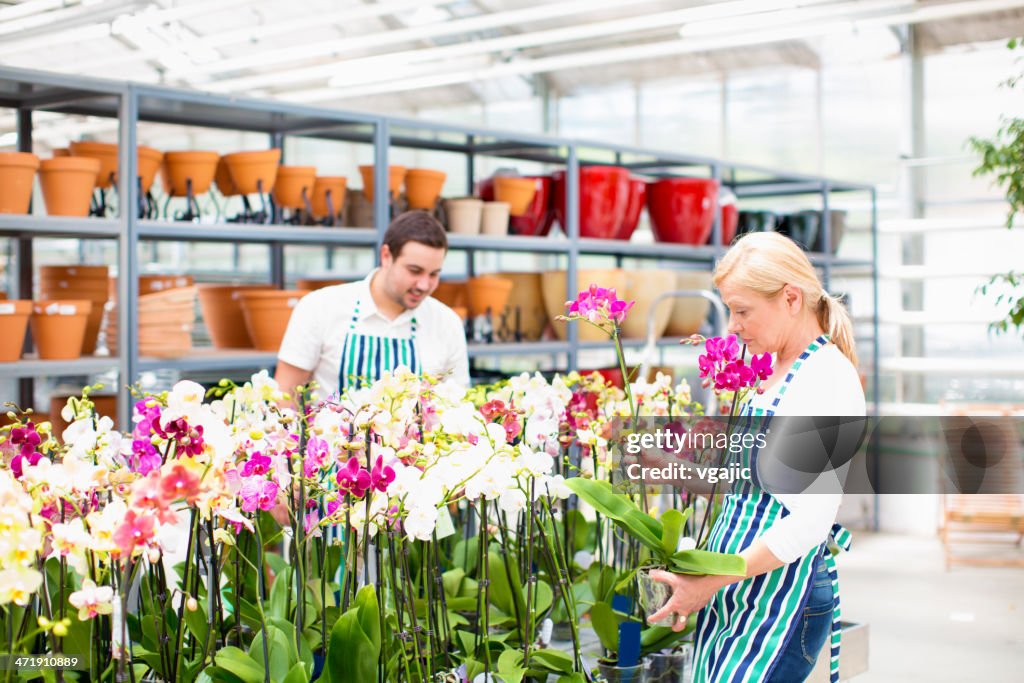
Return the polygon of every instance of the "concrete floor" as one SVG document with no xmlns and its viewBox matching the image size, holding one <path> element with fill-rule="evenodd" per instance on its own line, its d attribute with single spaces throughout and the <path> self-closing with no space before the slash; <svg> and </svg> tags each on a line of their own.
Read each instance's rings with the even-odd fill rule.
<svg viewBox="0 0 1024 683">
<path fill-rule="evenodd" d="M 870 624 L 869 672 L 853 679 L 854 683 L 968 682 L 1007 683 L 1024 681 L 1024 569 L 956 567 L 946 572 L 939 538 L 855 532 L 853 552 L 840 554 L 839 568 L 844 620 Z"/>
</svg>

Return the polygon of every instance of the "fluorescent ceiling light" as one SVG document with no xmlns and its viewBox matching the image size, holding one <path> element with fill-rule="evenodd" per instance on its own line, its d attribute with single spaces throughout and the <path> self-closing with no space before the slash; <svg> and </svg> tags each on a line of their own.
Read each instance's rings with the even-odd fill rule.
<svg viewBox="0 0 1024 683">
<path fill-rule="evenodd" d="M 680 37 L 691 38 L 727 33 L 756 30 L 802 23 L 822 19 L 843 18 L 851 18 L 880 11 L 911 8 L 915 5 L 915 0 L 854 0 L 850 1 L 814 7 L 804 5 L 799 9 L 788 9 L 772 12 L 762 12 L 726 20 L 716 19 L 684 23 L 679 30 Z"/>
</svg>

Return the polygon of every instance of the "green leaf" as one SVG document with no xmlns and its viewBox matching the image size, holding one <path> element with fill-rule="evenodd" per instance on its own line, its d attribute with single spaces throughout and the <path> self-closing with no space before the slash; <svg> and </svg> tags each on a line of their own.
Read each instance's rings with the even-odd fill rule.
<svg viewBox="0 0 1024 683">
<path fill-rule="evenodd" d="M 671 556 L 671 571 L 688 574 L 704 574 L 738 576 L 746 576 L 746 563 L 744 558 L 737 554 L 718 553 L 694 549 L 690 550 L 680 551 Z"/>
<path fill-rule="evenodd" d="M 610 603 L 612 594 L 616 583 L 616 574 L 613 568 L 599 564 L 595 562 L 590 567 L 587 574 L 588 582 L 594 602 L 602 601 Z"/>
<path fill-rule="evenodd" d="M 232 674 L 245 683 L 264 683 L 264 670 L 262 666 L 253 661 L 247 653 L 234 646 L 229 646 L 219 649 L 215 655 L 215 662 L 219 667 Z"/>
<path fill-rule="evenodd" d="M 200 602 L 198 607 L 195 611 L 185 610 L 184 617 L 186 626 L 193 636 L 197 644 L 198 648 L 202 648 L 206 642 L 208 630 L 208 626 L 204 602 Z"/>
<path fill-rule="evenodd" d="M 619 625 L 628 620 L 626 616 L 613 610 L 610 604 L 606 602 L 597 602 L 590 608 L 591 624 L 603 647 L 607 650 L 614 652 L 618 652 Z"/>
<path fill-rule="evenodd" d="M 466 574 L 462 568 L 457 567 L 442 574 L 442 578 L 445 594 L 450 597 L 455 597 L 460 596 L 462 583 L 465 578 Z"/>
<path fill-rule="evenodd" d="M 507 615 L 526 615 L 526 610 L 522 589 L 523 583 L 519 575 L 515 560 L 508 556 L 504 558 L 496 552 L 492 551 L 488 555 L 488 568 L 490 583 L 488 594 L 491 603 Z"/>
<path fill-rule="evenodd" d="M 309 683 L 311 676 L 311 674 L 302 663 L 298 663 L 291 668 L 286 676 L 280 683 Z"/>
<path fill-rule="evenodd" d="M 646 629 L 641 632 L 641 654 L 647 654 L 664 650 L 670 648 L 687 636 L 693 631 L 696 625 L 696 619 L 689 619 L 686 628 L 679 632 L 675 632 L 670 628 L 656 626 L 652 626 Z"/>
<path fill-rule="evenodd" d="M 572 657 L 566 653 L 558 650 L 548 649 L 542 649 L 531 653 L 530 662 L 531 667 L 535 666 L 539 663 L 547 669 L 554 673 L 561 673 L 566 674 L 572 672 L 574 665 L 574 661 Z"/>
<path fill-rule="evenodd" d="M 291 568 L 284 568 L 276 575 L 271 588 L 268 604 L 266 610 L 267 617 L 282 619 L 289 619 L 291 615 L 288 612 L 289 596 L 291 592 Z"/>
<path fill-rule="evenodd" d="M 353 606 L 338 619 L 331 633 L 324 673 L 324 683 L 346 683 L 350 681 L 373 681 L 377 679 L 380 650 L 380 641 L 377 602 L 374 586 L 366 586 L 358 592 Z"/>
<path fill-rule="evenodd" d="M 266 645 L 271 678 L 277 682 L 286 676 L 288 671 L 298 660 L 294 641 L 281 629 L 269 623 L 266 627 L 267 640 Z M 263 631 L 258 631 L 254 637 L 249 649 L 249 657 L 262 668 L 264 647 Z"/>
<path fill-rule="evenodd" d="M 665 555 L 671 555 L 678 551 L 679 540 L 683 528 L 689 516 L 690 508 L 683 512 L 671 507 L 662 514 L 660 520 L 663 527 L 662 548 Z"/>
<path fill-rule="evenodd" d="M 570 674 L 561 676 L 557 679 L 557 683 L 587 683 L 587 679 L 583 673 L 579 672 L 575 672 Z"/>
<path fill-rule="evenodd" d="M 663 529 L 659 521 L 643 512 L 626 496 L 615 492 L 608 481 L 573 477 L 565 483 L 575 493 L 602 514 L 611 519 L 628 533 L 661 557 Z"/>
</svg>

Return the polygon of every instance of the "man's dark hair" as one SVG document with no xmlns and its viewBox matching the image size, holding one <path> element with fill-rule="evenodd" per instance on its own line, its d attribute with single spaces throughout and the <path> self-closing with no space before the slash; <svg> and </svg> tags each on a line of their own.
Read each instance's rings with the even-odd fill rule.
<svg viewBox="0 0 1024 683">
<path fill-rule="evenodd" d="M 398 257 L 407 242 L 417 242 L 433 248 L 448 249 L 448 244 L 444 229 L 440 222 L 427 212 L 420 210 L 413 210 L 403 213 L 391 222 L 384 235 L 383 244 L 387 246 L 393 258 Z"/>
</svg>

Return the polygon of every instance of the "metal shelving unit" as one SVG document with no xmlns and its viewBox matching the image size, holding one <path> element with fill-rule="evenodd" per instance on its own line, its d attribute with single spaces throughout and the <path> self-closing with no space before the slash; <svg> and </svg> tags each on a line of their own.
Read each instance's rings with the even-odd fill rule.
<svg viewBox="0 0 1024 683">
<path fill-rule="evenodd" d="M 835 192 L 868 192 L 875 207 L 875 192 L 869 186 L 689 155 L 649 150 L 614 143 L 489 130 L 152 86 L 0 67 L 0 106 L 18 110 L 18 150 L 31 151 L 33 110 L 117 118 L 119 122 L 120 170 L 117 190 L 120 206 L 138 206 L 135 154 L 138 123 L 177 124 L 266 134 L 270 145 L 281 147 L 287 136 L 372 144 L 376 187 L 386 187 L 389 151 L 393 147 L 451 152 L 465 155 L 470 195 L 473 190 L 476 158 L 486 156 L 556 165 L 566 170 L 566 235 L 543 238 L 450 235 L 450 249 L 465 252 L 470 274 L 477 251 L 500 251 L 563 255 L 567 257 L 567 298 L 575 293 L 579 259 L 583 254 L 658 260 L 709 267 L 722 255 L 720 213 L 716 211 L 710 247 L 587 239 L 579 238 L 578 168 L 589 163 L 617 164 L 651 176 L 692 175 L 715 178 L 741 198 L 813 194 L 821 197 L 824 254 L 810 254 L 812 262 L 821 268 L 827 288 L 833 268 L 870 267 L 875 288 L 874 339 L 877 335 L 877 221 L 872 210 L 873 260 L 842 260 L 830 254 L 829 198 Z M 195 372 L 267 367 L 276 361 L 273 353 L 196 350 L 186 359 L 139 358 L 134 327 L 138 301 L 138 264 L 135 255 L 140 240 L 193 241 L 266 244 L 270 250 L 270 280 L 281 286 L 285 280 L 283 250 L 285 244 L 378 248 L 389 220 L 387 193 L 375 193 L 373 228 L 316 228 L 276 225 L 205 224 L 139 220 L 133 211 L 123 211 L 117 219 L 70 219 L 39 216 L 0 216 L 0 235 L 17 239 L 18 286 L 14 296 L 32 295 L 32 238 L 59 237 L 118 240 L 119 357 L 89 358 L 68 362 L 22 361 L 0 371 L 0 377 L 22 377 L 21 402 L 30 400 L 32 376 L 84 374 L 119 369 L 121 424 L 128 424 L 129 404 L 126 385 L 142 372 L 163 369 Z M 610 348 L 608 344 L 580 344 L 575 326 L 570 326 L 567 340 L 521 344 L 470 345 L 470 358 L 539 354 L 564 356 L 572 368 L 581 349 Z M 877 407 L 877 349 L 874 345 L 875 403 Z M 643 341 L 628 341 L 629 348 L 642 347 Z M 674 340 L 663 340 L 662 347 L 676 344 Z"/>
</svg>

